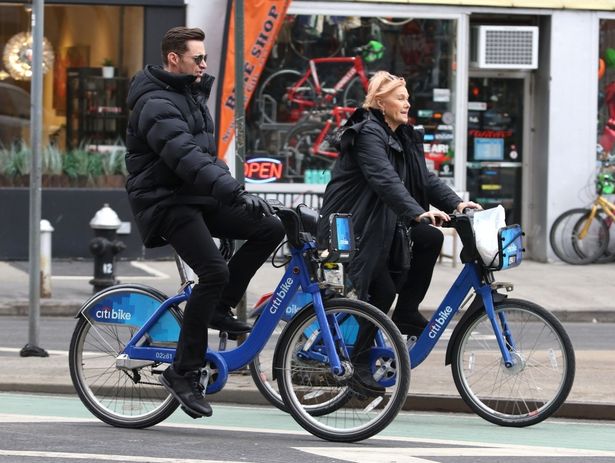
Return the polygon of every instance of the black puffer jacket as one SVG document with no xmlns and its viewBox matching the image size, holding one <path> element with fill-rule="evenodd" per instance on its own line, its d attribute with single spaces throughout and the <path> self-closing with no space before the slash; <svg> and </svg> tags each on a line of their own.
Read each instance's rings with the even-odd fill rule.
<svg viewBox="0 0 615 463">
<path fill-rule="evenodd" d="M 348 275 L 360 298 L 365 300 L 374 269 L 389 255 L 396 221 L 400 218 L 409 221 L 428 210 L 430 203 L 444 211 L 453 211 L 462 200 L 434 174 L 427 169 L 424 156 L 422 135 L 408 125 L 400 126 L 394 134 L 385 123 L 380 112 L 358 109 L 349 120 L 341 140 L 342 151 L 333 168 L 331 180 L 326 188 L 318 228 L 318 240 L 321 247 L 326 246 L 329 234 L 329 215 L 334 212 L 351 213 L 355 233 L 359 238 L 358 243 L 359 249 L 348 266 Z"/>
<path fill-rule="evenodd" d="M 206 105 L 214 78 L 205 74 L 200 83 L 193 85 L 195 76 L 169 73 L 159 66 L 148 66 L 133 77 L 128 95 L 128 105 L 131 110 L 127 132 L 127 145 L 126 164 L 129 176 L 126 185 L 132 210 L 144 243 L 148 248 L 166 244 L 156 231 L 164 209 L 174 204 L 195 204 L 216 205 L 220 202 L 228 204 L 233 203 L 242 186 L 232 177 L 226 164 L 216 156 L 213 122 Z"/>
</svg>

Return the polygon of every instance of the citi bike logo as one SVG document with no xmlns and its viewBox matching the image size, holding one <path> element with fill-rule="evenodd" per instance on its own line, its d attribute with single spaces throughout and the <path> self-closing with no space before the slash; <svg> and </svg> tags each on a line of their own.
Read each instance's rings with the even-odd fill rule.
<svg viewBox="0 0 615 463">
<path fill-rule="evenodd" d="M 434 339 L 438 336 L 438 334 L 453 312 L 452 307 L 447 306 L 437 314 L 438 316 L 434 321 L 431 326 L 428 334 L 429 338 Z"/>
<path fill-rule="evenodd" d="M 127 321 L 131 319 L 132 314 L 121 309 L 114 309 L 106 307 L 95 311 L 95 318 L 102 320 L 125 320 Z"/>
<path fill-rule="evenodd" d="M 287 294 L 291 287 L 294 281 L 292 278 L 288 277 L 287 280 L 280 285 L 280 289 L 276 292 L 270 309 L 270 313 L 275 314 L 279 308 L 284 298 Z"/>
</svg>

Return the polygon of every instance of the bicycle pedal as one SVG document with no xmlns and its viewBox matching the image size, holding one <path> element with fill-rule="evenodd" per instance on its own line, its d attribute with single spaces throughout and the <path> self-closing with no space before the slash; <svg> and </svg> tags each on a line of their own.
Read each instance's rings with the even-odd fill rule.
<svg viewBox="0 0 615 463">
<path fill-rule="evenodd" d="M 222 330 L 219 334 L 220 339 L 218 351 L 226 351 L 227 341 L 229 337 L 227 332 L 222 332 Z"/>
<path fill-rule="evenodd" d="M 189 416 L 194 419 L 202 418 L 203 416 L 199 414 L 194 412 L 186 407 L 182 405 L 181 404 L 181 409 Z"/>
</svg>

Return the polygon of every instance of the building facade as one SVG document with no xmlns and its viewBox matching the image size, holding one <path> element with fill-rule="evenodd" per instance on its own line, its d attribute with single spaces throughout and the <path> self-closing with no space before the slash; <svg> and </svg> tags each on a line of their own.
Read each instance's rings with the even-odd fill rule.
<svg viewBox="0 0 615 463">
<path fill-rule="evenodd" d="M 455 189 L 488 206 L 501 203 L 507 210 L 507 222 L 521 222 L 527 235 L 528 256 L 543 262 L 554 258 L 548 242 L 549 227 L 558 215 L 569 208 L 587 206 L 593 197 L 598 143 L 610 135 L 608 124 L 611 83 L 615 77 L 614 6 L 611 1 L 388 1 L 384 2 L 356 1 L 321 2 L 295 0 L 290 5 L 287 23 L 280 34 L 256 94 L 252 98 L 247 128 L 248 164 L 251 156 L 259 161 L 245 171 L 256 175 L 251 188 L 262 191 L 305 189 L 319 191 L 327 180 L 326 172 L 333 160 L 325 143 L 319 145 L 324 126 L 337 115 L 329 108 L 319 115 L 305 116 L 309 101 L 326 97 L 326 88 L 342 88 L 332 106 L 355 106 L 364 92 L 356 75 L 344 82 L 352 62 L 327 63 L 319 58 L 361 56 L 367 76 L 374 70 L 385 69 L 406 78 L 411 96 L 413 123 L 425 126 L 425 148 L 428 165 Z M 191 2 L 189 18 L 194 24 L 208 24 L 206 8 Z M 311 69 L 311 76 L 297 84 Z M 314 88 L 319 84 L 325 89 L 324 93 Z M 281 177 L 275 166 L 283 165 Z M 375 42 L 377 50 L 365 48 Z"/>
<path fill-rule="evenodd" d="M 609 0 L 478 1 L 293 1 L 247 109 L 245 173 L 249 189 L 268 192 L 322 192 L 336 154 L 327 143 L 327 135 L 361 102 L 370 73 L 383 69 L 405 77 L 411 97 L 411 122 L 424 127 L 426 159 L 429 167 L 456 190 L 487 206 L 501 204 L 507 209 L 507 221 L 523 224 L 529 257 L 543 261 L 554 258 L 547 239 L 551 223 L 563 210 L 588 205 L 594 193 L 597 142 L 610 150 L 615 140 L 615 121 L 612 130 L 608 122 L 615 113 L 615 7 Z M 45 34 L 53 56 L 44 80 L 45 140 L 73 163 L 71 185 L 61 184 L 48 187 L 77 187 L 77 167 L 96 152 L 104 161 L 122 145 L 127 114 L 123 94 L 131 76 L 146 63 L 160 63 L 159 44 L 163 32 L 175 25 L 199 26 L 206 30 L 210 71 L 214 74 L 229 57 L 222 54 L 227 0 L 93 1 L 45 1 Z M 0 2 L 0 40 L 5 56 L 0 69 L 1 133 L 4 155 L 0 157 L 0 180 L 12 172 L 14 178 L 0 188 L 0 203 L 15 200 L 16 189 L 26 186 L 16 179 L 20 151 L 16 141 L 28 139 L 29 81 L 19 74 L 20 44 L 29 30 L 29 13 L 20 2 Z M 13 233 L 3 228 L 1 243 L 19 239 L 23 229 L 15 225 Z M 101 67 L 110 60 L 115 76 L 104 79 Z M 109 186 L 90 180 L 87 186 L 96 190 Z M 53 149 L 48 152 L 48 171 L 53 171 Z M 234 155 L 226 160 L 234 168 Z M 210 102 L 215 113 L 214 94 Z"/>
</svg>

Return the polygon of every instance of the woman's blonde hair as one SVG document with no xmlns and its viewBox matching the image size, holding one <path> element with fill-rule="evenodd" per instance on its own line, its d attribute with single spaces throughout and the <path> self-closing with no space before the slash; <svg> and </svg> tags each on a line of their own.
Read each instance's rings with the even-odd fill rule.
<svg viewBox="0 0 615 463">
<path fill-rule="evenodd" d="M 378 109 L 376 99 L 384 96 L 392 92 L 402 86 L 406 87 L 406 82 L 404 78 L 393 75 L 386 71 L 378 71 L 370 78 L 366 97 L 362 106 L 364 109 L 374 108 Z"/>
</svg>

